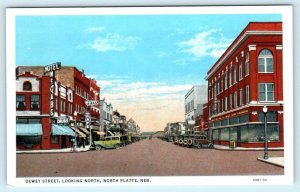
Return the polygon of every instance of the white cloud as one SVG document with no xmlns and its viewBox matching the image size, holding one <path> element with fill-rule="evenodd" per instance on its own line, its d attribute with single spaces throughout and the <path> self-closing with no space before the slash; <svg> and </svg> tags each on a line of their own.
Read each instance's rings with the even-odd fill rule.
<svg viewBox="0 0 300 192">
<path fill-rule="evenodd" d="M 93 42 L 88 44 L 90 48 L 91 48 L 98 52 L 116 51 L 120 52 L 121 51 L 130 50 L 134 48 L 140 40 L 138 37 L 130 36 L 123 36 L 119 34 L 106 34 L 105 36 L 101 36 L 96 38 Z"/>
<path fill-rule="evenodd" d="M 185 52 L 190 54 L 193 56 L 198 58 L 207 56 L 217 58 L 221 56 L 221 55 L 230 44 L 232 40 L 225 37 L 224 36 L 219 30 L 211 30 L 207 31 L 201 32 L 197 34 L 191 39 L 185 41 L 179 42 L 178 46 L 180 46 L 182 52 Z"/>
<path fill-rule="evenodd" d="M 90 33 L 98 33 L 96 32 L 100 33 L 98 32 L 103 32 L 105 29 L 106 28 L 101 26 L 99 27 L 91 27 L 86 29 L 85 32 Z"/>
</svg>

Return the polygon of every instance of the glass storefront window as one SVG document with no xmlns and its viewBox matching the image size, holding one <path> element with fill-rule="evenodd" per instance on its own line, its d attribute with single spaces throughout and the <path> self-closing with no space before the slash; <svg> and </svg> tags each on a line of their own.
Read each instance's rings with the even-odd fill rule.
<svg viewBox="0 0 300 192">
<path fill-rule="evenodd" d="M 237 141 L 237 127 L 230 127 L 229 129 L 230 137 L 230 141 Z"/>
<path fill-rule="evenodd" d="M 249 138 L 248 133 L 248 127 L 246 124 L 245 126 L 241 126 L 239 127 L 241 134 L 240 138 L 241 142 L 248 142 L 248 136 Z"/>
<path fill-rule="evenodd" d="M 59 137 L 56 135 L 51 135 L 51 143 L 56 144 L 60 143 L 59 142 Z"/>
<path fill-rule="evenodd" d="M 248 142 L 264 142 L 264 125 L 262 124 L 258 124 L 260 125 L 249 125 L 248 134 Z M 279 141 L 279 125 L 277 124 L 270 124 L 268 125 L 267 126 L 267 137 L 269 141 Z"/>
<path fill-rule="evenodd" d="M 216 130 L 213 130 L 213 139 L 214 141 L 218 141 L 219 139 L 218 129 L 214 129 Z"/>
<path fill-rule="evenodd" d="M 221 122 L 220 121 L 216 121 L 215 123 L 214 121 L 214 127 L 217 127 L 221 125 Z"/>
<path fill-rule="evenodd" d="M 221 128 L 220 140 L 223 141 L 229 141 L 229 128 L 223 128 L 222 130 Z"/>
<path fill-rule="evenodd" d="M 41 136 L 17 136 L 16 140 L 18 145 L 22 144 L 27 145 L 33 145 L 40 144 L 41 142 Z"/>
<path fill-rule="evenodd" d="M 267 127 L 267 137 L 269 141 L 279 141 L 279 125 L 277 124 L 269 124 Z"/>
</svg>

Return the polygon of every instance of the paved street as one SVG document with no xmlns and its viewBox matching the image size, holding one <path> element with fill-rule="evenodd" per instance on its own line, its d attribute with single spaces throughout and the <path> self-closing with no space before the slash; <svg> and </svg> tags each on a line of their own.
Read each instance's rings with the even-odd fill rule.
<svg viewBox="0 0 300 192">
<path fill-rule="evenodd" d="M 158 139 L 152 140 L 144 140 L 124 147 L 116 150 L 93 151 L 76 153 L 61 153 L 39 154 L 17 154 L 17 177 L 22 177 L 35 176 L 39 177 L 44 176 L 133 176 L 173 176 L 177 175 L 184 176 L 226 175 L 276 175 L 285 173 L 283 168 L 261 162 L 256 159 L 263 155 L 263 151 L 227 151 L 211 149 L 194 149 L 181 147 Z M 283 156 L 283 151 L 270 151 L 269 156 Z"/>
</svg>

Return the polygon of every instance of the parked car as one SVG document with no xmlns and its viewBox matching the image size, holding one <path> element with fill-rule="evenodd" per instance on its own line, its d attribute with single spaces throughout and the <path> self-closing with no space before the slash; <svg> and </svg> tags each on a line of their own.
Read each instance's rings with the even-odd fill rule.
<svg viewBox="0 0 300 192">
<path fill-rule="evenodd" d="M 113 148 L 115 149 L 120 148 L 121 144 L 121 140 L 119 136 L 110 136 L 101 138 L 100 139 L 99 141 L 94 141 L 94 144 L 95 150 L 100 151 L 98 150 L 105 149 L 113 149 Z"/>
<path fill-rule="evenodd" d="M 208 138 L 204 135 L 194 135 L 192 139 L 192 143 L 193 147 L 200 148 L 213 148 L 213 145 L 211 141 L 207 139 Z"/>
</svg>

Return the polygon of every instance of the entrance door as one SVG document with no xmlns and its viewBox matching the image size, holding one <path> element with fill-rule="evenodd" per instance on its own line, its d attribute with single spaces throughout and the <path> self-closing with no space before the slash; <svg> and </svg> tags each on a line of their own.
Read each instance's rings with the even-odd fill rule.
<svg viewBox="0 0 300 192">
<path fill-rule="evenodd" d="M 67 147 L 66 144 L 66 136 L 60 136 L 61 138 L 61 148 L 66 148 Z"/>
</svg>

